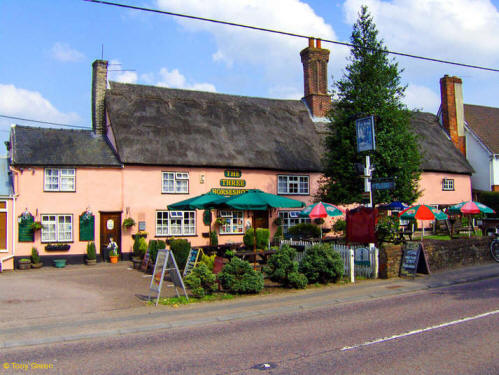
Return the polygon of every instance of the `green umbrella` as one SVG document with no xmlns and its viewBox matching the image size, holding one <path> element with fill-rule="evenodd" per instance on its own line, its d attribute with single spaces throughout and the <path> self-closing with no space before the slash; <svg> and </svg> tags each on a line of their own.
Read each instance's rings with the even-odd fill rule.
<svg viewBox="0 0 499 375">
<path fill-rule="evenodd" d="M 267 193 L 257 189 L 252 189 L 240 195 L 228 199 L 224 204 L 225 205 L 240 210 L 244 210 L 261 211 L 266 210 L 270 207 L 275 208 L 301 208 L 306 205 L 302 202 L 297 200 L 284 197 L 273 194 Z M 254 239 L 255 262 L 254 267 L 256 270 L 256 229 L 254 223 L 254 217 L 253 215 Z"/>
<path fill-rule="evenodd" d="M 452 213 L 474 214 L 485 213 L 496 213 L 493 209 L 481 203 L 473 201 L 466 201 L 452 206 L 447 209 L 447 212 Z"/>
<path fill-rule="evenodd" d="M 449 216 L 437 209 L 437 208 L 426 205 L 414 205 L 407 208 L 398 215 L 402 219 L 408 219 L 429 220 L 446 220 Z M 424 233 L 424 225 L 421 236 L 422 239 Z"/>
<path fill-rule="evenodd" d="M 303 202 L 293 199 L 273 194 L 267 193 L 257 189 L 252 189 L 244 193 L 234 197 L 229 198 L 222 204 L 240 210 L 255 210 L 259 211 L 266 210 L 270 207 L 275 208 L 300 208 L 306 206 Z"/>
<path fill-rule="evenodd" d="M 178 202 L 171 204 L 166 207 L 170 210 L 183 210 L 206 209 L 217 208 L 229 198 L 209 192 L 198 196 L 194 197 Z"/>
</svg>

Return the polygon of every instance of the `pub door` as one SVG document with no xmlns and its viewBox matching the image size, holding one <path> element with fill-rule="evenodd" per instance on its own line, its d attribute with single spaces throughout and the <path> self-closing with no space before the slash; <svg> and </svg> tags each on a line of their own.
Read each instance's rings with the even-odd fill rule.
<svg viewBox="0 0 499 375">
<path fill-rule="evenodd" d="M 110 241 L 111 236 L 118 246 L 118 251 L 121 259 L 122 248 L 121 245 L 121 212 L 100 212 L 100 253 L 103 261 L 108 261 L 109 259 L 107 247 Z"/>
</svg>

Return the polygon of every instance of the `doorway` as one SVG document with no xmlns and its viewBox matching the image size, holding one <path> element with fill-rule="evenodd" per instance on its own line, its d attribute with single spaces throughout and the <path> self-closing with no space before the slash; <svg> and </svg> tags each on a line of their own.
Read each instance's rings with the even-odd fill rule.
<svg viewBox="0 0 499 375">
<path fill-rule="evenodd" d="M 109 261 L 107 246 L 110 241 L 110 237 L 112 237 L 118 246 L 118 252 L 121 260 L 122 259 L 121 234 L 121 212 L 100 212 L 100 253 L 103 261 Z"/>
</svg>

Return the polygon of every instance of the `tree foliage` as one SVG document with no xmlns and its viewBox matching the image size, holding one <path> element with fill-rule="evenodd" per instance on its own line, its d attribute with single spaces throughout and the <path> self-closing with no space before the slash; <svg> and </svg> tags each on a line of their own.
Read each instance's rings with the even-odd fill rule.
<svg viewBox="0 0 499 375">
<path fill-rule="evenodd" d="M 375 165 L 374 178 L 382 178 L 391 177 L 395 178 L 396 186 L 395 190 L 380 190 L 375 192 L 375 202 L 399 200 L 411 203 L 416 200 L 419 194 L 417 189 L 420 172 L 421 158 L 415 135 L 408 130 L 412 113 L 402 102 L 406 87 L 402 86 L 398 64 L 388 58 L 387 50 L 382 41 L 377 40 L 378 31 L 366 7 L 362 7 L 358 19 L 353 28 L 351 39 L 352 46 L 350 59 L 344 77 L 335 83 L 335 91 L 337 99 L 330 114 L 331 123 L 326 141 L 327 149 L 324 159 L 325 178 L 320 190 L 321 199 L 332 202 L 347 204 L 361 201 L 361 194 L 364 186 L 363 181 L 355 169 L 355 163 L 365 163 L 365 152 L 358 153 L 356 147 L 355 119 L 372 115 L 375 117 L 376 151 L 370 152 L 371 164 Z"/>
</svg>

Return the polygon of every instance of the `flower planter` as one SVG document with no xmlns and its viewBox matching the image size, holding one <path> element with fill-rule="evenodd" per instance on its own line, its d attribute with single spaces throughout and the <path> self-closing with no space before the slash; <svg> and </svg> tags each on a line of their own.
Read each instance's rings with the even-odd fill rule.
<svg viewBox="0 0 499 375">
<path fill-rule="evenodd" d="M 18 268 L 19 270 L 23 270 L 30 269 L 31 267 L 31 261 L 19 260 L 18 263 Z"/>
<path fill-rule="evenodd" d="M 142 259 L 138 257 L 133 257 L 132 260 L 133 265 L 133 269 L 140 269 L 142 263 Z"/>
<path fill-rule="evenodd" d="M 85 259 L 85 261 L 88 266 L 92 266 L 97 264 L 97 260 L 95 259 Z"/>
<path fill-rule="evenodd" d="M 56 244 L 52 245 L 46 245 L 45 248 L 46 251 L 66 251 L 70 249 L 70 245 L 66 244 Z"/>
<path fill-rule="evenodd" d="M 31 268 L 38 269 L 42 267 L 43 265 L 43 263 L 41 262 L 37 263 L 31 263 Z"/>
<path fill-rule="evenodd" d="M 54 266 L 57 268 L 64 268 L 66 265 L 66 259 L 54 259 Z"/>
<path fill-rule="evenodd" d="M 111 263 L 118 263 L 118 256 L 110 256 L 112 255 L 109 256 L 110 262 Z"/>
</svg>

